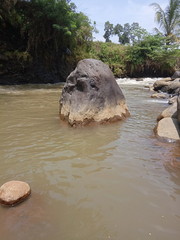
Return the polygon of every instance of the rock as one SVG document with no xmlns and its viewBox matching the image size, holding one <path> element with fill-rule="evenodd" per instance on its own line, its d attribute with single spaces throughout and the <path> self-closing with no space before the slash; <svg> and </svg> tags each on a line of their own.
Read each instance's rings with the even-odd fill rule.
<svg viewBox="0 0 180 240">
<path fill-rule="evenodd" d="M 157 121 L 159 121 L 164 118 L 170 117 L 173 118 L 177 118 L 177 102 L 175 102 L 167 108 L 157 117 Z"/>
<path fill-rule="evenodd" d="M 171 78 L 173 80 L 177 78 L 180 78 L 180 71 L 176 71 Z"/>
<path fill-rule="evenodd" d="M 98 60 L 92 59 L 84 59 L 79 62 L 76 68 L 68 77 L 65 85 L 62 91 L 62 95 L 60 101 L 60 118 L 67 121 L 71 126 L 86 125 L 92 122 L 96 122 L 100 123 L 109 122 L 115 121 L 123 119 L 129 115 L 129 111 L 125 102 L 125 98 L 112 73 L 108 66 L 102 62 Z"/>
<path fill-rule="evenodd" d="M 180 130 L 177 119 L 172 118 L 168 117 L 166 118 L 164 118 L 159 121 L 155 129 L 156 134 L 160 137 L 169 139 L 178 140 L 180 139 L 180 134 L 179 136 Z"/>
<path fill-rule="evenodd" d="M 164 93 L 155 93 L 151 95 L 151 98 L 154 98 L 161 99 L 159 98 L 164 99 L 168 98 L 168 95 Z"/>
<path fill-rule="evenodd" d="M 162 81 L 167 82 L 172 81 L 172 78 L 170 77 L 166 77 L 168 78 L 163 78 L 159 80 L 156 81 Z"/>
<path fill-rule="evenodd" d="M 171 85 L 170 83 L 166 88 L 166 91 L 170 94 L 177 94 L 180 90 L 180 81 L 176 79 L 176 81 L 175 79 L 172 83 L 171 81 Z"/>
<path fill-rule="evenodd" d="M 170 105 L 174 103 L 175 102 L 177 102 L 177 96 L 173 96 L 175 97 L 170 98 L 168 102 L 169 105 L 170 103 Z"/>
<path fill-rule="evenodd" d="M 177 118 L 180 126 L 180 94 L 177 99 Z"/>
<path fill-rule="evenodd" d="M 169 77 L 168 79 L 163 79 L 155 81 L 155 83 L 153 85 L 155 91 L 160 91 L 158 90 L 165 91 L 165 89 L 168 85 L 172 83 L 170 79 L 169 81 Z"/>
<path fill-rule="evenodd" d="M 153 85 L 150 85 L 149 88 L 149 90 L 153 92 L 154 90 L 154 89 Z"/>
<path fill-rule="evenodd" d="M 10 181 L 8 182 L 7 182 L 0 187 L 0 203 L 6 205 L 12 206 L 19 203 L 23 201 L 29 196 L 31 191 L 30 187 L 27 183 L 20 181 Z"/>
</svg>

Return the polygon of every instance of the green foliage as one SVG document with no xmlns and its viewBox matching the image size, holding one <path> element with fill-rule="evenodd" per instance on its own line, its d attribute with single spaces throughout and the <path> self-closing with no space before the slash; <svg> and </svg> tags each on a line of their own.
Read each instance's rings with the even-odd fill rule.
<svg viewBox="0 0 180 240">
<path fill-rule="evenodd" d="M 145 69 L 153 74 L 157 72 L 161 72 L 163 75 L 163 72 L 173 72 L 174 70 L 177 58 L 180 53 L 180 51 L 176 45 L 168 46 L 166 45 L 167 39 L 158 35 L 149 35 L 142 41 L 129 48 L 127 52 L 128 56 L 127 66 L 129 66 L 128 70 L 131 74 L 134 70 L 135 71 L 143 72 Z"/>
<path fill-rule="evenodd" d="M 126 75 L 125 68 L 125 62 L 126 56 L 127 58 L 126 51 L 127 47 L 125 46 L 113 43 L 93 42 L 89 56 L 91 58 L 93 58 L 98 59 L 109 65 L 115 76 L 120 77 L 120 76 L 124 76 Z"/>
<path fill-rule="evenodd" d="M 115 27 L 108 20 L 105 24 L 105 32 L 104 36 L 106 43 L 92 41 L 92 35 L 93 31 L 97 32 L 96 28 L 96 24 L 92 25 L 88 17 L 81 12 L 77 12 L 75 4 L 68 0 L 0 0 L 0 72 L 4 74 L 7 70 L 13 73 L 18 72 L 26 72 L 28 66 L 33 66 L 39 63 L 48 71 L 54 71 L 60 75 L 64 70 L 66 76 L 63 76 L 63 80 L 76 64 L 80 60 L 84 58 L 95 58 L 101 60 L 109 65 L 116 77 L 131 76 L 153 76 L 169 74 L 174 70 L 180 51 L 176 45 L 169 45 L 172 34 L 165 38 L 161 34 L 154 36 L 148 35 L 147 31 L 140 27 L 138 23 L 120 25 L 119 23 Z M 115 44 L 110 42 L 110 36 L 117 35 L 121 44 Z M 169 12 L 169 19 L 173 14 Z M 12 66 L 16 66 L 15 71 Z"/>
<path fill-rule="evenodd" d="M 117 35 L 119 40 L 119 43 L 124 45 L 127 44 L 134 44 L 141 41 L 148 33 L 145 29 L 141 28 L 138 23 L 135 23 L 135 22 L 130 25 L 129 23 L 124 24 L 124 26 L 123 26 L 120 24 L 118 24 L 114 26 L 108 21 L 105 24 L 105 30 L 104 28 L 105 33 L 103 37 L 105 38 L 106 42 L 111 42 L 110 37 L 114 35 Z"/>
<path fill-rule="evenodd" d="M 123 45 L 111 43 L 96 42 L 92 44 L 92 46 L 89 57 L 95 58 L 101 60 L 109 65 L 111 69 L 116 77 L 120 77 L 129 76 L 129 77 L 156 76 L 171 75 L 175 69 L 177 60 L 180 55 L 180 51 L 176 45 L 166 46 L 166 38 L 158 35 L 153 36 L 148 34 L 142 41 L 138 42 L 133 45 Z"/>
<path fill-rule="evenodd" d="M 164 11 L 158 3 L 152 3 L 151 5 L 155 10 L 155 18 L 156 22 L 159 24 L 160 30 L 161 28 L 163 32 L 166 37 L 168 37 L 167 42 L 167 44 L 170 44 L 171 42 L 175 42 L 180 35 L 180 1 L 178 0 L 170 0 L 168 6 L 167 6 Z"/>
<path fill-rule="evenodd" d="M 94 29 L 89 20 L 88 17 L 81 13 L 76 12 L 76 5 L 67 0 L 0 0 L 1 5 L 0 6 L 0 54 L 4 51 L 14 52 L 26 52 L 31 55 L 32 59 L 37 62 L 41 62 L 46 68 L 54 68 L 53 65 L 64 64 L 69 61 L 72 66 L 76 60 L 76 55 L 80 46 L 83 51 L 87 51 L 89 47 L 89 42 L 92 41 L 92 33 Z"/>
<path fill-rule="evenodd" d="M 106 42 L 111 42 L 110 37 L 112 34 L 113 36 L 114 30 L 113 24 L 112 24 L 108 21 L 106 22 L 105 23 L 105 27 L 104 28 L 105 34 L 102 36 L 104 37 Z"/>
</svg>

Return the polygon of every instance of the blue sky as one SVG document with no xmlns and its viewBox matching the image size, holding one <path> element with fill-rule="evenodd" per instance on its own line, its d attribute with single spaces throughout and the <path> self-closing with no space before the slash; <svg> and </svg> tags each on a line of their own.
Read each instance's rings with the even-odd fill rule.
<svg viewBox="0 0 180 240">
<path fill-rule="evenodd" d="M 107 21 L 115 25 L 118 23 L 122 25 L 126 23 L 132 24 L 134 22 L 138 22 L 141 27 L 145 28 L 149 32 L 153 32 L 153 28 L 157 27 L 157 25 L 154 21 L 154 12 L 153 8 L 149 5 L 154 2 L 158 3 L 164 9 L 168 4 L 170 0 L 72 0 L 77 7 L 77 11 L 80 11 L 87 15 L 92 22 L 96 20 L 97 28 L 100 32 L 94 35 L 96 41 L 97 40 L 104 41 L 103 35 L 104 33 L 104 23 Z M 116 42 L 118 40 L 114 39 L 111 39 Z"/>
</svg>

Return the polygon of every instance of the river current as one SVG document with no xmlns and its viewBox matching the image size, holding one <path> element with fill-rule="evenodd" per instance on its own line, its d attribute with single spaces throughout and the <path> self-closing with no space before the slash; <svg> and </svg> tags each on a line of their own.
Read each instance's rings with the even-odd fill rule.
<svg viewBox="0 0 180 240">
<path fill-rule="evenodd" d="M 11 180 L 19 180 L 28 182 L 32 190 L 31 198 L 16 207 L 9 208 L 0 206 L 0 240 L 7 240 L 125 240 L 180 240 L 180 169 L 176 167 L 176 162 L 180 161 L 180 143 L 166 142 L 156 138 L 153 131 L 156 123 L 156 117 L 167 105 L 167 100 L 155 100 L 150 98 L 151 92 L 143 86 L 155 81 L 151 79 L 145 79 L 141 81 L 125 79 L 117 79 L 125 96 L 131 116 L 124 121 L 106 125 L 92 126 L 81 128 L 72 128 L 60 121 L 58 114 L 59 103 L 58 103 L 62 88 L 62 84 L 48 85 L 0 86 L 0 185 Z"/>
</svg>

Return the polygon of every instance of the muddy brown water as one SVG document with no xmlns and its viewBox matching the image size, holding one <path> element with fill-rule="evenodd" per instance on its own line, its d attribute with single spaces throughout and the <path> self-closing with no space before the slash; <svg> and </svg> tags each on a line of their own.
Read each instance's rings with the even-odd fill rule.
<svg viewBox="0 0 180 240">
<path fill-rule="evenodd" d="M 0 240 L 7 240 L 104 240 L 108 239 L 117 240 L 180 240 L 180 169 L 176 166 L 180 159 L 180 144 L 176 143 L 159 141 L 154 135 L 153 131 L 157 116 L 168 104 L 163 100 L 151 100 L 150 92 L 140 83 L 135 85 L 122 85 L 122 89 L 126 97 L 131 115 L 126 121 L 105 125 L 74 129 L 61 122 L 58 115 L 58 102 L 62 85 L 42 85 L 8 86 L 0 87 L 0 185 L 9 180 L 21 180 L 29 183 L 32 190 L 32 195 L 27 201 L 13 208 L 9 208 L 0 206 Z"/>
</svg>

